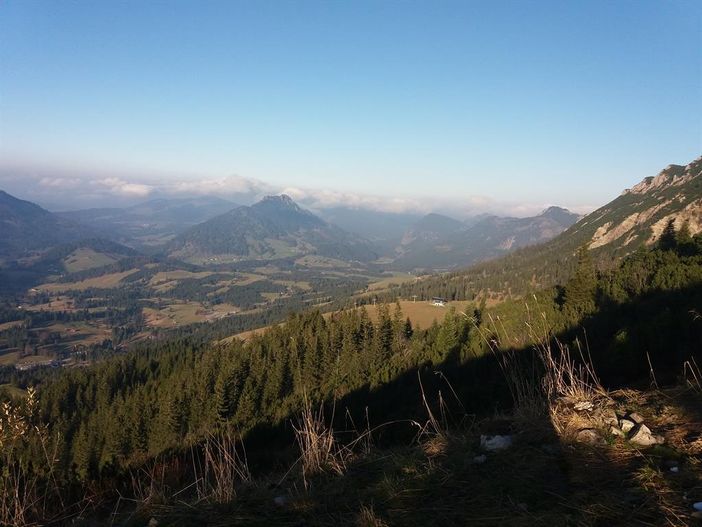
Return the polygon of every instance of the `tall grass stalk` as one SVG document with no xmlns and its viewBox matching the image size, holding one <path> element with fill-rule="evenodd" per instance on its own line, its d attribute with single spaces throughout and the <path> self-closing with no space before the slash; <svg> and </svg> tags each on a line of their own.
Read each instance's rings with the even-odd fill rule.
<svg viewBox="0 0 702 527">
<path fill-rule="evenodd" d="M 36 418 L 37 402 L 36 391 L 29 387 L 26 399 L 20 403 L 4 402 L 0 408 L 0 524 L 18 526 L 32 525 L 49 517 L 54 513 L 63 509 L 64 505 L 56 476 L 60 438 L 52 438 L 46 425 L 39 424 Z"/>
<path fill-rule="evenodd" d="M 340 475 L 346 471 L 346 464 L 351 452 L 347 447 L 338 444 L 334 436 L 333 428 L 325 423 L 323 402 L 315 411 L 305 393 L 304 400 L 304 407 L 293 428 L 298 446 L 301 454 L 299 460 L 302 464 L 303 480 L 306 488 L 309 484 L 309 476 L 328 470 Z"/>
</svg>

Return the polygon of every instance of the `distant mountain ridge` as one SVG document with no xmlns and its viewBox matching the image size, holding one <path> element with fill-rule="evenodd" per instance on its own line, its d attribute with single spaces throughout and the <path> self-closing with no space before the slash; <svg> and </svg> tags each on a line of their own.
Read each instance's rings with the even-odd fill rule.
<svg viewBox="0 0 702 527">
<path fill-rule="evenodd" d="M 545 241 L 559 234 L 577 221 L 579 216 L 565 209 L 558 207 L 550 207 L 537 216 L 528 218 L 507 218 L 487 215 L 465 223 L 437 214 L 427 215 L 408 230 L 400 245 L 396 249 L 396 258 L 392 265 L 404 269 L 430 268 L 435 269 L 449 269 L 470 265 L 479 261 L 499 256 L 517 248 Z"/>
<path fill-rule="evenodd" d="M 24 255 L 29 251 L 43 250 L 60 244 L 73 242 L 82 238 L 95 237 L 95 232 L 88 227 L 56 215 L 31 202 L 19 199 L 5 192 L 0 190 L 0 259 L 15 259 Z"/>
<path fill-rule="evenodd" d="M 376 257 L 370 243 L 323 220 L 309 211 L 302 208 L 287 195 L 265 197 L 253 206 L 241 206 L 193 227 L 176 237 L 168 247 L 169 256 L 188 260 L 199 259 L 272 259 L 313 254 L 342 259 L 370 261 Z"/>
<path fill-rule="evenodd" d="M 126 208 L 99 208 L 60 212 L 55 214 L 71 221 L 89 224 L 103 236 L 107 236 L 127 244 L 140 245 L 156 245 L 167 241 L 174 236 L 192 226 L 237 207 L 235 203 L 214 196 L 202 196 L 190 198 L 154 199 Z"/>
</svg>

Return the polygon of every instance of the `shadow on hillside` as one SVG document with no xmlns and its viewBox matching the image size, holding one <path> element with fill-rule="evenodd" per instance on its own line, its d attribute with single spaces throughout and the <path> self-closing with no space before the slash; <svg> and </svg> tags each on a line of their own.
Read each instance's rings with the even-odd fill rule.
<svg viewBox="0 0 702 527">
<path fill-rule="evenodd" d="M 521 525 L 535 523 L 576 524 L 666 522 L 674 505 L 661 497 L 662 490 L 646 481 L 647 458 L 634 449 L 565 445 L 546 414 L 519 423 L 499 417 L 513 409 L 506 378 L 495 355 L 489 353 L 460 364 L 454 358 L 437 365 L 426 365 L 406 371 L 391 381 L 372 389 L 368 384 L 335 402 L 335 430 L 373 430 L 372 439 L 378 453 L 360 458 L 342 478 L 318 477 L 301 500 L 305 503 L 296 516 L 306 525 L 353 524 L 361 507 L 373 505 L 378 515 L 393 525 L 450 525 L 454 524 Z M 684 290 L 650 293 L 629 303 L 603 305 L 600 312 L 554 337 L 567 344 L 584 335 L 596 370 L 606 387 L 649 386 L 650 364 L 660 386 L 679 381 L 683 362 L 693 356 L 702 365 L 702 321 L 696 320 L 693 310 L 702 303 L 702 288 L 688 288 Z M 449 439 L 432 453 L 410 446 L 417 438 L 417 423 L 424 424 L 428 418 L 418 378 L 433 414 L 449 429 Z M 265 444 L 289 447 L 293 440 L 290 416 L 280 427 L 257 427 L 246 439 L 247 445 Z M 478 463 L 480 434 L 513 433 L 516 445 L 505 452 L 487 454 L 485 463 Z M 525 370 L 539 371 L 532 349 L 516 350 Z M 269 450 L 261 456 L 249 448 L 251 462 L 273 469 L 276 461 Z M 702 409 L 691 398 L 680 407 L 702 422 Z M 276 492 L 297 492 L 288 480 Z"/>
<path fill-rule="evenodd" d="M 510 417 L 513 406 L 507 381 L 497 356 L 490 352 L 461 363 L 454 356 L 437 365 L 428 364 L 408 370 L 376 388 L 366 385 L 325 406 L 340 440 L 345 443 L 370 428 L 373 449 L 350 460 L 343 477 L 328 473 L 311 477 L 309 490 L 304 490 L 299 464 L 292 467 L 297 456 L 292 424 L 298 416 L 289 414 L 278 426 L 259 426 L 244 437 L 249 463 L 254 476 L 271 484 L 242 489 L 233 503 L 223 508 L 204 506 L 179 512 L 180 520 L 167 525 L 385 525 L 369 521 L 375 516 L 390 525 L 591 525 L 666 524 L 684 500 L 674 481 L 655 480 L 648 456 L 605 435 L 610 445 L 573 445 L 556 432 L 547 411 L 522 420 Z M 696 320 L 690 312 L 702 303 L 701 288 L 652 293 L 625 304 L 611 304 L 578 325 L 555 336 L 567 344 L 586 333 L 590 355 L 606 388 L 649 385 L 648 353 L 659 385 L 677 380 L 682 371 L 682 362 L 694 355 L 702 366 L 702 321 Z M 512 434 L 515 445 L 501 452 L 484 452 L 480 447 L 480 435 Z M 514 350 L 529 378 L 538 383 L 540 368 L 532 348 Z M 419 427 L 429 420 L 428 407 L 446 433 L 418 437 Z M 702 423 L 702 411 L 692 398 L 681 407 Z M 284 505 L 274 505 L 275 497 Z"/>
</svg>

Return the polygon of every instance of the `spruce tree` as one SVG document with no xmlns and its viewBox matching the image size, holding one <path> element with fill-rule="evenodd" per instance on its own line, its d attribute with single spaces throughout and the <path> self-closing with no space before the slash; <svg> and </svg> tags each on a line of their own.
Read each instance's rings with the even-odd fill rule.
<svg viewBox="0 0 702 527">
<path fill-rule="evenodd" d="M 597 282 L 595 267 L 588 249 L 585 245 L 579 248 L 577 255 L 577 266 L 573 275 L 568 281 L 564 289 L 564 306 L 565 310 L 571 317 L 576 318 L 594 311 Z"/>
<path fill-rule="evenodd" d="M 677 237 L 675 227 L 675 218 L 670 218 L 667 223 L 659 239 L 658 243 L 658 247 L 662 250 L 667 251 L 676 249 L 677 245 Z"/>
</svg>

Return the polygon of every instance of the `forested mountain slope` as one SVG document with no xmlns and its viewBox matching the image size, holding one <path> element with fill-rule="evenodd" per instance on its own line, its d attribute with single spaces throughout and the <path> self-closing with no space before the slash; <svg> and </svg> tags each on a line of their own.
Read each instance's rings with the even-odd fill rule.
<svg viewBox="0 0 702 527">
<path fill-rule="evenodd" d="M 657 241 L 668 223 L 673 220 L 676 229 L 686 228 L 692 236 L 702 230 L 702 157 L 684 166 L 671 164 L 654 177 L 648 177 L 631 189 L 627 189 L 613 201 L 589 214 L 554 239 L 540 245 L 523 248 L 497 260 L 482 263 L 465 270 L 430 277 L 412 284 L 407 284 L 392 292 L 392 295 L 429 297 L 435 295 L 458 299 L 471 298 L 480 293 L 491 293 L 495 298 L 516 295 L 564 281 L 573 270 L 575 253 L 579 247 L 588 246 L 599 266 L 609 267 L 624 256 L 633 252 L 640 247 L 649 246 Z"/>
<path fill-rule="evenodd" d="M 88 228 L 73 221 L 61 218 L 54 214 L 31 202 L 19 199 L 5 192 L 0 190 L 0 262 L 4 259 L 16 259 L 33 250 L 44 250 L 57 245 L 76 241 L 82 238 L 95 236 L 95 232 Z"/>
<path fill-rule="evenodd" d="M 270 259 L 310 254 L 314 254 L 347 260 L 372 260 L 375 256 L 370 243 L 324 221 L 310 212 L 299 207 L 290 197 L 284 195 L 267 197 L 250 207 L 243 206 L 191 228 L 177 237 L 169 246 L 169 255 L 187 260 L 212 261 Z"/>
</svg>

